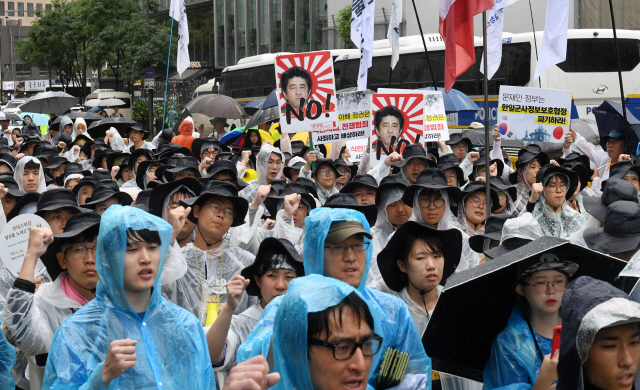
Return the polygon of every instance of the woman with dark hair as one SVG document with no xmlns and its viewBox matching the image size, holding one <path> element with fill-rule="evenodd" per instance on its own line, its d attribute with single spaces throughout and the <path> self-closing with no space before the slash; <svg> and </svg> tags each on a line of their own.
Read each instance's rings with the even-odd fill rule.
<svg viewBox="0 0 640 390">
<path fill-rule="evenodd" d="M 560 315 L 561 303 L 569 278 L 574 275 L 578 268 L 576 263 L 561 261 L 554 253 L 546 253 L 541 256 L 541 261 L 529 267 L 518 270 L 516 290 L 518 302 L 511 313 L 507 326 L 497 337 L 492 346 L 491 355 L 484 369 L 484 385 L 486 390 L 499 389 L 544 389 L 548 390 L 557 379 L 557 370 L 558 356 L 550 356 L 554 328 L 562 323 Z"/>
<path fill-rule="evenodd" d="M 260 147 L 262 144 L 262 139 L 259 130 L 255 128 L 250 128 L 252 129 L 248 129 L 245 135 L 243 148 L 248 149 L 254 147 Z"/>
</svg>

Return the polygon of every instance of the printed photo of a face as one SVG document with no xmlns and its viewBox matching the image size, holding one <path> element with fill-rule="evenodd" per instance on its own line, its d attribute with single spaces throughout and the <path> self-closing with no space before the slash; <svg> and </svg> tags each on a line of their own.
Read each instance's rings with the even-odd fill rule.
<svg viewBox="0 0 640 390">
<path fill-rule="evenodd" d="M 304 99 L 305 105 L 309 100 L 313 86 L 311 77 L 307 71 L 300 67 L 295 66 L 284 72 L 282 74 L 280 79 L 282 87 L 282 92 L 284 97 L 287 101 L 294 109 L 299 110 L 301 99 Z"/>
<path fill-rule="evenodd" d="M 388 147 L 391 141 L 392 137 L 396 136 L 396 145 L 402 133 L 404 125 L 404 118 L 401 112 L 395 107 L 391 106 L 387 106 L 382 109 L 377 111 L 374 118 L 376 133 L 378 139 L 382 142 L 385 147 Z"/>
</svg>

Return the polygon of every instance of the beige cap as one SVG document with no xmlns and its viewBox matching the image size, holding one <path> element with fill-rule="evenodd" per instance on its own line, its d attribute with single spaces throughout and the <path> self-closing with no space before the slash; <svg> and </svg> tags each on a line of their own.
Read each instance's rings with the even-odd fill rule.
<svg viewBox="0 0 640 390">
<path fill-rule="evenodd" d="M 325 244 L 330 244 L 336 245 L 341 243 L 350 237 L 357 234 L 361 234 L 370 239 L 372 238 L 370 233 L 363 229 L 362 223 L 354 221 L 338 221 L 332 223 L 329 230 L 325 240 Z"/>
</svg>

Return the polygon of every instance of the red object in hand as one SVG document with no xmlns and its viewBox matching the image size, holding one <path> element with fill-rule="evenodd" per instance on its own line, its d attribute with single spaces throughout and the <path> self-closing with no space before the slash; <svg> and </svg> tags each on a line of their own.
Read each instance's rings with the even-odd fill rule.
<svg viewBox="0 0 640 390">
<path fill-rule="evenodd" d="M 562 326 L 556 326 L 554 329 L 553 333 L 552 346 L 551 357 L 552 359 L 555 355 L 556 351 L 559 350 L 560 345 L 560 341 L 562 330 Z"/>
</svg>

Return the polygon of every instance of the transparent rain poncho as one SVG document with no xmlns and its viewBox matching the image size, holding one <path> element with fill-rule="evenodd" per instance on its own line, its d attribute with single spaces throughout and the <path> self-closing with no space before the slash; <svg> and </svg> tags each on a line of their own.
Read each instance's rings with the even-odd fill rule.
<svg viewBox="0 0 640 390">
<path fill-rule="evenodd" d="M 123 138 L 122 137 L 114 127 L 109 128 L 109 133 L 114 135 L 113 136 L 110 141 L 110 146 L 114 151 L 119 152 L 127 152 L 130 150 L 129 149 L 126 145 Z"/>
<path fill-rule="evenodd" d="M 491 354 L 483 373 L 485 390 L 501 389 L 506 390 L 531 390 L 538 376 L 542 361 L 536 349 L 533 337 L 535 337 L 544 357 L 551 353 L 551 340 L 538 334 L 532 335 L 520 308 L 516 305 L 511 314 L 507 326 L 497 337 L 494 341 L 491 350 Z"/>
<path fill-rule="evenodd" d="M 473 193 L 466 194 L 459 202 L 458 205 L 457 217 L 451 226 L 460 230 L 470 236 L 473 236 L 479 234 L 483 234 L 485 230 L 485 222 L 481 223 L 477 230 L 473 230 L 473 227 L 469 223 L 466 216 L 465 205 L 466 201 Z"/>
<path fill-rule="evenodd" d="M 567 238 L 581 228 L 585 221 L 584 217 L 580 213 L 568 206 L 566 200 L 562 203 L 560 212 L 556 212 L 545 202 L 545 194 L 544 190 L 540 195 L 538 200 L 535 205 L 532 215 L 534 219 L 540 226 L 545 235 L 560 238 Z M 566 175 L 554 173 L 543 178 L 542 182 L 544 186 L 552 176 L 562 176 L 567 184 L 568 188 L 569 179 Z"/>
<path fill-rule="evenodd" d="M 534 161 L 538 160 L 534 160 L 518 168 L 516 172 L 517 176 L 517 182 L 515 186 L 517 190 L 517 198 L 515 201 L 514 208 L 512 214 L 516 216 L 521 213 L 526 212 L 526 206 L 529 200 L 530 194 L 532 188 L 528 183 L 526 179 L 526 173 L 530 164 Z"/>
<path fill-rule="evenodd" d="M 272 153 L 280 155 L 282 163 L 279 171 L 275 179 L 279 179 L 282 175 L 285 164 L 285 156 L 279 149 L 269 144 L 263 144 L 256 158 L 256 169 L 258 178 L 249 182 L 247 186 L 238 193 L 250 203 L 254 200 L 256 194 L 259 186 L 268 184 L 266 175 L 268 166 L 268 162 Z"/>
<path fill-rule="evenodd" d="M 97 286 L 96 297 L 64 322 L 55 333 L 48 357 L 43 388 L 52 389 L 103 389 L 102 366 L 112 341 L 129 338 L 137 341 L 135 366 L 124 371 L 122 375 L 112 381 L 109 388 L 140 389 L 176 389 L 180 388 L 199 389 L 215 389 L 215 381 L 203 328 L 197 318 L 186 311 L 170 303 L 161 296 L 161 277 L 156 277 L 151 294 L 151 300 L 142 318 L 131 306 L 125 295 L 123 284 L 123 274 L 127 244 L 126 229 L 158 231 L 161 239 L 158 274 L 162 272 L 166 254 L 171 240 L 172 227 L 161 219 L 134 207 L 113 205 L 102 216 L 96 254 L 96 266 L 100 279 Z"/>
<path fill-rule="evenodd" d="M 78 132 L 78 125 L 83 125 L 84 127 L 84 132 L 80 133 L 81 134 L 83 134 L 88 137 L 91 138 L 87 132 L 87 126 L 86 121 L 81 117 L 77 117 L 73 125 L 72 140 L 75 141 L 76 137 L 79 135 Z"/>
<path fill-rule="evenodd" d="M 469 245 L 469 235 L 461 230 L 462 234 L 462 249 L 460 262 L 456 270 L 456 272 L 471 268 L 479 264 L 482 259 L 482 255 L 473 251 Z M 453 228 L 460 230 L 459 228 L 453 225 L 454 216 L 450 209 L 450 203 L 448 193 L 446 190 L 439 190 L 445 202 L 445 211 L 442 218 L 438 223 L 437 230 L 447 230 Z M 419 196 L 426 188 L 421 188 L 415 192 L 413 206 L 413 217 L 416 221 L 425 223 L 421 215 L 421 208 L 419 204 Z"/>
<path fill-rule="evenodd" d="M 316 275 L 292 279 L 287 291 L 280 303 L 280 309 L 275 316 L 273 335 L 273 342 L 275 371 L 281 374 L 281 378 L 274 388 L 279 390 L 298 389 L 310 389 L 314 387 L 311 380 L 308 355 L 308 313 L 320 312 L 326 309 L 337 305 L 349 295 L 355 293 L 366 302 L 374 320 L 374 333 L 382 338 L 384 332 L 380 323 L 380 315 L 375 307 L 358 291 L 352 287 L 335 279 Z M 386 348 L 381 348 L 377 354 L 373 356 L 369 375 L 369 379 L 377 375 L 376 368 L 384 355 Z"/>
<path fill-rule="evenodd" d="M 523 213 L 517 218 L 507 219 L 503 226 L 501 240 L 501 244 L 507 240 L 512 238 L 527 239 L 532 241 L 545 235 L 538 223 L 534 219 L 531 213 Z"/>
<path fill-rule="evenodd" d="M 4 336 L 5 335 L 0 334 L 0 388 L 5 389 L 15 389 L 15 382 L 12 376 L 12 369 L 16 360 L 16 353 L 14 347 L 8 343 Z M 1 320 L 0 325 L 1 327 Z"/>
<path fill-rule="evenodd" d="M 377 215 L 376 224 L 371 229 L 373 237 L 372 242 L 373 249 L 372 256 L 372 260 L 367 279 L 367 285 L 370 286 L 376 285 L 382 281 L 382 277 L 377 262 L 377 255 L 386 245 L 388 241 L 395 231 L 394 226 L 388 221 L 388 217 L 386 209 L 391 204 L 401 199 L 405 189 L 398 187 L 391 187 L 384 191 L 380 197 L 380 204 L 377 205 Z"/>
<path fill-rule="evenodd" d="M 14 178 L 18 185 L 20 190 L 24 191 L 23 181 L 24 167 L 27 162 L 32 161 L 36 163 L 40 166 L 39 172 L 38 185 L 37 192 L 41 193 L 47 190 L 45 178 L 44 173 L 41 162 L 37 158 L 30 156 L 25 156 L 18 161 L 14 172 Z"/>
<path fill-rule="evenodd" d="M 367 288 L 365 284 L 371 261 L 372 245 L 367 250 L 367 259 L 365 269 L 358 290 L 363 296 L 366 302 L 380 314 L 384 341 L 381 349 L 385 351 L 389 347 L 411 354 L 411 359 L 407 370 L 407 374 L 427 374 L 427 388 L 431 388 L 431 359 L 426 355 L 423 345 L 412 318 L 405 303 L 397 297 L 382 292 Z M 331 224 L 336 221 L 353 221 L 360 222 L 366 231 L 370 230 L 369 225 L 363 214 L 355 210 L 343 209 L 318 208 L 311 211 L 305 222 L 306 226 L 304 253 L 305 275 L 322 275 L 324 268 L 324 243 Z M 268 356 L 276 313 L 281 302 L 281 297 L 276 297 L 266 308 L 258 323 L 238 352 L 238 362 L 245 361 L 254 356 L 261 355 Z M 375 384 L 379 369 L 376 368 L 374 376 L 369 377 L 369 383 Z M 365 238 L 365 242 L 371 241 Z"/>
<path fill-rule="evenodd" d="M 216 317 L 219 310 L 226 299 L 226 284 L 233 277 L 240 274 L 242 270 L 254 262 L 255 256 L 251 253 L 231 245 L 225 238 L 219 247 L 205 251 L 198 248 L 192 243 L 182 248 L 182 255 L 186 260 L 188 268 L 184 276 L 169 285 L 163 285 L 163 294 L 170 302 L 174 303 L 195 315 L 200 321 L 203 326 L 210 326 Z M 234 314 L 240 314 L 255 302 L 255 297 L 249 298 L 245 292 Z"/>
</svg>

